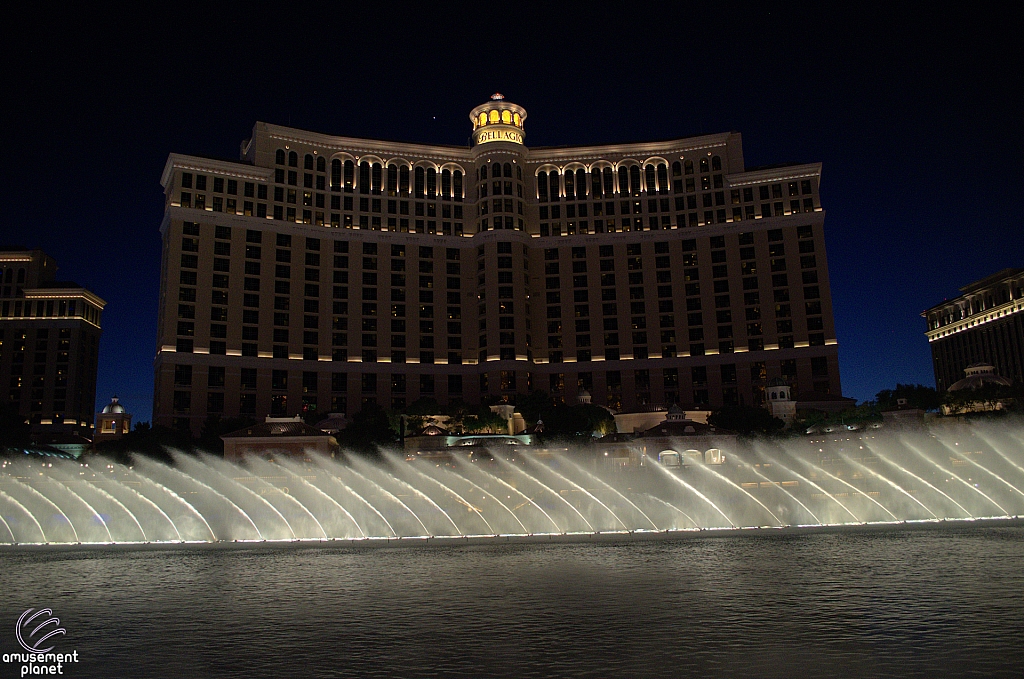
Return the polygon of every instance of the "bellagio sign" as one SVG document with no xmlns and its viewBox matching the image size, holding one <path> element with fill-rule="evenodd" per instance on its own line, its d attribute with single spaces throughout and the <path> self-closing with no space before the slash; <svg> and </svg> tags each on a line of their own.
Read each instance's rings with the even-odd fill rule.
<svg viewBox="0 0 1024 679">
<path fill-rule="evenodd" d="M 502 129 L 489 129 L 480 131 L 477 136 L 477 144 L 498 141 L 506 141 L 521 144 L 523 143 L 523 137 L 522 133 L 514 130 Z"/>
</svg>

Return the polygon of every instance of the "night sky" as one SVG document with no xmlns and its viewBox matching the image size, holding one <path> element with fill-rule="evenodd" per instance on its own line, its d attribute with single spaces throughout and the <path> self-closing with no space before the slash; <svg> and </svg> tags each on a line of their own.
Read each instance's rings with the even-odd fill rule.
<svg viewBox="0 0 1024 679">
<path fill-rule="evenodd" d="M 471 128 L 467 112 L 497 90 L 528 110 L 527 146 L 596 144 L 666 139 L 729 131 L 742 132 L 746 166 L 791 162 L 823 162 L 821 194 L 844 395 L 866 400 L 899 382 L 935 385 L 921 311 L 959 293 L 957 288 L 1006 267 L 1024 266 L 1019 202 L 1022 183 L 1022 89 L 1017 19 L 979 9 L 939 15 L 940 9 L 854 8 L 746 9 L 713 2 L 713 12 L 672 2 L 668 14 L 654 12 L 652 4 L 546 3 L 538 12 L 506 4 L 400 12 L 397 7 L 371 15 L 350 11 L 351 3 L 326 3 L 344 11 L 255 9 L 249 5 L 175 3 L 163 13 L 119 13 L 16 10 L 5 14 L 3 33 L 3 103 L 0 244 L 39 247 L 57 259 L 60 279 L 77 281 L 106 299 L 96 404 L 117 393 L 138 422 L 151 417 L 163 199 L 159 178 L 169 152 L 234 159 L 256 120 L 336 135 L 428 143 L 466 145 Z"/>
</svg>

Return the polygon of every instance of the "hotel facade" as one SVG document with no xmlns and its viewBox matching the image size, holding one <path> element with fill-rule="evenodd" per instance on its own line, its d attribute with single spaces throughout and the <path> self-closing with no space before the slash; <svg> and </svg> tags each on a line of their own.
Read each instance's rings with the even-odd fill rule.
<svg viewBox="0 0 1024 679">
<path fill-rule="evenodd" d="M 0 247 L 0 382 L 6 389 L 6 397 L 31 424 L 35 433 L 58 431 L 72 432 L 91 437 L 94 413 L 101 317 L 106 302 L 94 293 L 73 282 L 56 280 L 57 265 L 54 259 L 41 250 L 22 247 Z"/>
<path fill-rule="evenodd" d="M 398 411 L 420 398 L 473 403 L 543 390 L 572 404 L 585 389 L 596 403 L 624 412 L 679 403 L 711 406 L 764 404 L 767 381 L 780 377 L 798 393 L 841 394 L 819 192 L 820 164 L 745 168 L 739 133 L 724 133 L 659 142 L 531 149 L 525 145 L 526 110 L 496 95 L 471 112 L 471 146 L 438 146 L 338 137 L 257 122 L 236 163 L 171 153 L 162 174 L 165 202 L 154 411 L 155 423 L 198 429 L 209 414 L 233 417 L 358 411 L 369 401 Z"/>
<path fill-rule="evenodd" d="M 1019 384 L 1024 383 L 1024 269 L 1008 268 L 959 289 L 962 295 L 934 306 L 921 314 L 927 321 L 926 335 L 931 349 L 937 390 L 941 393 L 964 377 L 966 368 L 981 363 L 993 366 L 997 374 Z"/>
</svg>

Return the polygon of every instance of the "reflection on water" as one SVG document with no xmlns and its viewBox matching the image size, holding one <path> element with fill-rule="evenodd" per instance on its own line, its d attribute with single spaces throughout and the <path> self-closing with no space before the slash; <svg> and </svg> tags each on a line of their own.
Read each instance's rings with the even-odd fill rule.
<svg viewBox="0 0 1024 679">
<path fill-rule="evenodd" d="M 83 660 L 69 675 L 95 677 L 474 676 L 556 677 L 729 676 L 1020 676 L 1019 632 L 1024 624 L 1024 527 L 954 527 L 923 529 L 836 530 L 828 533 L 736 535 L 622 544 L 505 545 L 367 549 L 286 549 L 75 552 L 41 551 L 4 554 L 0 576 L 4 605 L 0 631 L 0 650 L 16 651 L 13 628 L 19 612 L 29 607 L 51 606 L 68 632 L 57 650 L 76 648 Z"/>
</svg>

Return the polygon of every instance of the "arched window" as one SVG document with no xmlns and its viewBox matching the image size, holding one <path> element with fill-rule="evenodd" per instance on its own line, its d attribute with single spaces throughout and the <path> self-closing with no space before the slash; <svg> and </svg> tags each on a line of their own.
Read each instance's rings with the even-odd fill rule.
<svg viewBox="0 0 1024 679">
<path fill-rule="evenodd" d="M 537 181 L 538 199 L 540 202 L 544 202 L 548 201 L 548 180 L 547 173 L 542 171 L 537 176 Z"/>
<path fill-rule="evenodd" d="M 560 190 L 559 175 L 558 170 L 550 172 L 549 177 L 549 192 L 552 201 L 559 201 L 561 193 Z"/>
<path fill-rule="evenodd" d="M 574 200 L 576 196 L 575 183 L 575 173 L 570 170 L 565 173 L 564 184 L 565 182 L 565 192 L 567 200 Z"/>
<path fill-rule="evenodd" d="M 668 193 L 669 182 L 667 172 L 667 166 L 661 163 L 657 168 L 658 181 L 659 193 Z"/>
<path fill-rule="evenodd" d="M 443 199 L 451 199 L 451 171 L 448 169 L 444 169 L 441 174 L 441 195 Z"/>
<path fill-rule="evenodd" d="M 429 199 L 435 198 L 437 194 L 437 171 L 433 168 L 428 168 L 426 173 L 427 195 Z"/>
<path fill-rule="evenodd" d="M 501 117 L 502 123 L 506 124 L 510 124 L 512 120 L 511 112 L 509 110 L 505 110 L 501 112 Z"/>
<path fill-rule="evenodd" d="M 387 169 L 387 188 L 389 196 L 396 196 L 398 191 L 398 167 L 395 165 L 389 165 Z"/>
<path fill-rule="evenodd" d="M 344 164 L 344 176 L 345 190 L 349 192 L 353 191 L 355 168 L 353 160 L 346 160 Z"/>
<path fill-rule="evenodd" d="M 693 161 L 688 159 L 684 163 L 685 170 L 685 174 L 689 175 L 694 173 Z"/>
<path fill-rule="evenodd" d="M 599 198 L 602 196 L 601 175 L 600 169 L 592 169 L 591 174 L 591 196 L 595 198 Z"/>
<path fill-rule="evenodd" d="M 479 114 L 478 123 L 481 127 L 482 126 L 487 124 L 487 116 L 486 112 L 483 112 Z"/>
<path fill-rule="evenodd" d="M 605 167 L 602 172 L 604 190 L 603 192 L 605 197 L 611 197 L 614 193 L 614 174 L 612 168 L 608 167 Z"/>
<path fill-rule="evenodd" d="M 514 112 L 513 117 L 513 122 L 517 127 L 521 127 L 521 119 L 520 114 Z"/>
<path fill-rule="evenodd" d="M 585 200 L 587 195 L 586 186 L 586 171 L 581 168 L 576 170 L 576 174 L 577 200 Z"/>
<path fill-rule="evenodd" d="M 640 196 L 640 167 L 635 165 L 630 167 L 630 191 L 632 196 Z"/>
<path fill-rule="evenodd" d="M 502 177 L 502 171 L 500 163 L 494 163 L 492 167 L 492 176 L 496 179 Z"/>
<path fill-rule="evenodd" d="M 326 172 L 326 159 L 322 156 L 317 156 L 317 172 Z"/>
<path fill-rule="evenodd" d="M 720 156 L 712 156 L 712 171 L 719 171 L 722 169 Z"/>
<path fill-rule="evenodd" d="M 288 165 L 291 167 L 298 167 L 298 154 L 294 151 L 290 151 L 288 158 Z"/>
<path fill-rule="evenodd" d="M 333 159 L 331 163 L 331 187 L 332 191 L 340 191 L 342 172 L 342 165 L 340 159 Z"/>
<path fill-rule="evenodd" d="M 486 180 L 488 177 L 488 169 L 486 164 L 480 168 L 479 173 L 479 180 Z"/>
<path fill-rule="evenodd" d="M 512 167 L 510 163 L 505 163 L 503 166 L 503 173 L 504 177 L 508 178 L 512 178 Z"/>
<path fill-rule="evenodd" d="M 517 175 L 517 179 L 522 182 L 523 177 L 522 168 L 520 165 L 517 165 L 516 168 Z"/>
<path fill-rule="evenodd" d="M 678 161 L 673 161 L 672 171 L 673 177 L 682 177 L 682 164 Z"/>
<path fill-rule="evenodd" d="M 399 191 L 401 195 L 406 196 L 408 195 L 410 187 L 410 169 L 406 166 L 402 166 L 399 171 Z"/>
<path fill-rule="evenodd" d="M 657 186 L 656 185 L 655 169 L 653 165 L 648 165 L 645 169 L 645 175 L 646 191 L 648 194 L 652 194 L 656 193 Z"/>
<path fill-rule="evenodd" d="M 489 113 L 489 123 L 498 123 L 500 118 L 500 113 L 496 110 L 491 110 Z"/>
<path fill-rule="evenodd" d="M 372 193 L 379 196 L 382 192 L 382 166 L 378 163 L 373 163 L 371 168 L 372 178 Z"/>
<path fill-rule="evenodd" d="M 306 154 L 304 157 L 304 169 L 312 171 L 314 168 L 314 157 L 310 154 Z"/>
<path fill-rule="evenodd" d="M 425 172 L 423 167 L 416 167 L 414 177 L 414 196 L 417 198 L 423 198 L 425 191 Z"/>
<path fill-rule="evenodd" d="M 359 164 L 359 175 L 358 184 L 359 192 L 363 194 L 368 194 L 370 190 L 370 164 L 366 161 L 364 161 Z"/>
<path fill-rule="evenodd" d="M 461 170 L 454 170 L 452 178 L 452 192 L 453 196 L 456 201 L 463 201 L 463 174 Z"/>
<path fill-rule="evenodd" d="M 618 170 L 619 191 L 620 195 L 625 196 L 629 195 L 629 172 L 628 168 L 624 166 L 620 166 Z"/>
<path fill-rule="evenodd" d="M 285 153 L 284 149 L 277 149 L 276 154 L 276 164 L 283 165 L 285 164 Z"/>
<path fill-rule="evenodd" d="M 701 158 L 700 163 L 700 170 L 703 174 L 709 171 L 709 165 L 708 160 L 705 156 L 705 158 Z"/>
</svg>

